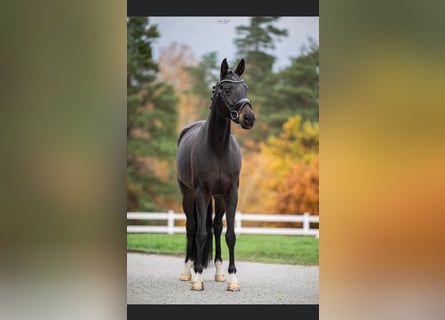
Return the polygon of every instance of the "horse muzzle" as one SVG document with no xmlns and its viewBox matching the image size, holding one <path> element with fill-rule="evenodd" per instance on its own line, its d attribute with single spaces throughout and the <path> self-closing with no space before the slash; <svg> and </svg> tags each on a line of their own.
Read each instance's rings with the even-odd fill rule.
<svg viewBox="0 0 445 320">
<path fill-rule="evenodd" d="M 255 115 L 252 109 L 250 104 L 246 104 L 239 114 L 239 122 L 242 128 L 245 129 L 250 129 L 253 127 L 255 120 Z"/>
</svg>

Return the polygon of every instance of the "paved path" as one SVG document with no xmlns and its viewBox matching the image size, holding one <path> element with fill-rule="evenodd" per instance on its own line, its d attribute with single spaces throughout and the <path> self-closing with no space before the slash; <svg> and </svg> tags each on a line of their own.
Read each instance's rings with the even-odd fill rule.
<svg viewBox="0 0 445 320">
<path fill-rule="evenodd" d="M 133 304 L 319 304 L 319 266 L 303 266 L 255 263 L 236 261 L 237 275 L 242 290 L 234 292 L 226 290 L 227 282 L 222 283 L 213 281 L 215 269 L 212 265 L 203 271 L 204 291 L 191 291 L 191 283 L 178 280 L 184 265 L 183 258 L 168 256 L 127 252 L 127 304 Z M 226 272 L 226 280 L 228 277 L 227 272 L 228 262 L 224 260 L 223 267 Z"/>
</svg>

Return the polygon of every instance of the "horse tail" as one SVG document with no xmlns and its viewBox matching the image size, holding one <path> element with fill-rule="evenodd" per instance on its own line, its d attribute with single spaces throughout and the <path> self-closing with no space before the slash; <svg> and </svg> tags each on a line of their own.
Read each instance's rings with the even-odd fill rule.
<svg viewBox="0 0 445 320">
<path fill-rule="evenodd" d="M 212 212 L 213 214 L 212 206 L 212 198 L 211 198 L 208 205 L 207 211 L 206 226 L 207 236 L 207 240 L 203 249 L 203 257 L 202 261 L 203 265 L 203 268 L 207 268 L 209 264 L 212 259 L 213 251 L 213 236 L 212 217 Z"/>
</svg>

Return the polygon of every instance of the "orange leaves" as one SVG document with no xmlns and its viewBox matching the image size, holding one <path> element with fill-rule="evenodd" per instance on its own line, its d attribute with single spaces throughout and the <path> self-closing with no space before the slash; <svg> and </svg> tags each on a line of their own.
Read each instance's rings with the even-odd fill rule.
<svg viewBox="0 0 445 320">
<path fill-rule="evenodd" d="M 317 215 L 319 214 L 319 166 L 318 155 L 310 164 L 295 164 L 294 166 L 278 189 L 276 200 L 276 208 L 279 213 L 300 214 L 306 212 Z"/>
<path fill-rule="evenodd" d="M 319 124 L 308 122 L 301 123 L 301 116 L 297 115 L 290 118 L 283 124 L 281 132 L 276 136 L 272 136 L 265 142 L 261 144 L 260 153 L 252 153 L 244 156 L 240 182 L 239 210 L 245 212 L 268 213 L 286 213 L 301 214 L 305 212 L 318 215 L 319 211 L 318 206 L 319 201 L 318 182 L 319 178 L 318 167 L 318 160 Z"/>
</svg>

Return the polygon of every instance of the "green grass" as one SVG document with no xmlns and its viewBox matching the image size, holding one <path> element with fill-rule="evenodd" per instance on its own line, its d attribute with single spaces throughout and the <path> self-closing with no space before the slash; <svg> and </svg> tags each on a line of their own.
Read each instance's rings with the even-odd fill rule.
<svg viewBox="0 0 445 320">
<path fill-rule="evenodd" d="M 264 235 L 237 235 L 237 239 L 235 253 L 236 260 L 258 262 L 284 264 L 307 265 L 319 265 L 319 239 L 307 236 L 286 236 Z M 166 254 L 185 257 L 186 238 L 185 234 L 176 234 L 172 235 L 162 234 L 127 234 L 127 251 L 139 251 L 157 254 Z M 223 234 L 221 238 L 222 242 L 222 257 L 224 261 L 228 261 L 228 251 Z"/>
</svg>

